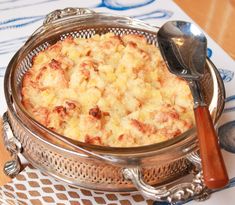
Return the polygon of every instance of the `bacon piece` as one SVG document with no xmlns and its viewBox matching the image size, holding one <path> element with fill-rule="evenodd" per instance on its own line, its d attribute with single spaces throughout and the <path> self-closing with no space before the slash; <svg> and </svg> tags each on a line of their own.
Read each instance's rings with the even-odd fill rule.
<svg viewBox="0 0 235 205">
<path fill-rule="evenodd" d="M 175 137 L 181 134 L 182 133 L 180 129 L 178 129 L 174 130 L 174 132 L 172 134 L 173 137 Z"/>
<path fill-rule="evenodd" d="M 101 119 L 102 115 L 102 113 L 98 106 L 94 107 L 96 108 L 91 108 L 89 111 L 89 115 L 90 115 L 97 119 Z"/>
<path fill-rule="evenodd" d="M 87 143 L 97 145 L 102 145 L 103 144 L 102 141 L 101 137 L 97 136 L 94 137 L 87 134 L 85 137 L 85 143 Z"/>
<path fill-rule="evenodd" d="M 137 44 L 135 42 L 131 41 L 127 43 L 127 45 L 133 48 L 137 48 Z"/>
<path fill-rule="evenodd" d="M 59 133 L 60 133 L 60 129 L 63 128 L 63 125 L 65 121 L 66 116 L 68 115 L 66 111 L 66 108 L 62 106 L 57 106 L 50 112 L 49 113 L 47 119 L 47 127 L 48 127 L 53 130 L 58 132 Z"/>
<path fill-rule="evenodd" d="M 147 133 L 148 134 L 152 134 L 156 132 L 156 131 L 155 127 L 145 123 L 143 123 L 135 119 L 131 119 L 131 124 L 141 132 L 145 134 Z"/>
<path fill-rule="evenodd" d="M 155 120 L 159 123 L 162 123 L 170 121 L 179 120 L 180 117 L 178 112 L 177 111 L 172 105 L 168 104 L 162 106 L 160 111 L 156 111 L 154 114 L 154 116 Z"/>
<path fill-rule="evenodd" d="M 58 61 L 54 59 L 53 58 L 49 64 L 49 66 L 53 69 L 61 69 L 61 63 Z"/>
<path fill-rule="evenodd" d="M 124 134 L 120 134 L 122 135 L 119 135 L 118 140 L 121 141 L 123 140 L 125 135 Z"/>
<path fill-rule="evenodd" d="M 110 113 L 108 112 L 102 112 L 102 115 L 105 116 L 110 116 Z"/>
<path fill-rule="evenodd" d="M 66 114 L 68 114 L 70 116 L 75 115 L 79 116 L 80 112 L 81 112 L 81 108 L 80 104 L 76 101 L 71 100 L 67 100 L 64 102 L 64 106 L 66 110 Z"/>
<path fill-rule="evenodd" d="M 57 106 L 53 109 L 53 113 L 54 112 L 58 113 L 61 118 L 64 118 L 66 115 L 66 108 L 62 106 Z"/>
<path fill-rule="evenodd" d="M 86 56 L 90 56 L 91 54 L 91 50 L 88 50 L 86 54 Z"/>
</svg>

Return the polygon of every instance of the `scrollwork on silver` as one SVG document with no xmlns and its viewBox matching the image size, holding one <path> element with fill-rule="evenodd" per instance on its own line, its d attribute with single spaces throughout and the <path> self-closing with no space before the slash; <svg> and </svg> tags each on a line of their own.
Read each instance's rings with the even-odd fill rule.
<svg viewBox="0 0 235 205">
<path fill-rule="evenodd" d="M 94 11 L 86 8 L 76 8 L 68 7 L 68 8 L 56 10 L 52 12 L 47 15 L 46 16 L 45 21 L 44 19 L 43 25 L 45 26 L 54 21 L 61 18 L 70 16 L 79 15 L 94 13 L 95 13 Z"/>
<path fill-rule="evenodd" d="M 189 199 L 202 200 L 208 198 L 209 194 L 206 191 L 205 187 L 203 183 L 202 173 L 200 172 L 196 173 L 193 178 L 192 182 L 186 182 L 171 186 L 172 187 L 164 186 L 157 188 L 151 186 L 145 183 L 142 179 L 141 173 L 139 168 L 137 167 L 133 167 L 135 168 L 127 168 L 123 169 L 123 174 L 125 179 L 127 179 L 131 180 L 138 190 L 139 190 L 147 197 L 157 201 L 166 201 L 170 203 L 173 203 L 177 202 L 191 200 Z"/>
<path fill-rule="evenodd" d="M 14 156 L 16 157 L 12 160 L 8 161 L 4 164 L 4 166 L 3 170 L 6 175 L 12 178 L 16 176 L 20 171 L 21 169 L 21 165 L 20 165 L 18 156 Z"/>
<path fill-rule="evenodd" d="M 4 164 L 4 173 L 9 176 L 11 177 L 15 177 L 20 171 L 21 166 L 20 161 L 18 157 L 18 154 L 22 151 L 22 147 L 21 144 L 15 137 L 10 126 L 7 112 L 5 112 L 3 116 L 3 120 L 4 138 L 4 142 L 5 146 L 7 149 L 11 154 L 13 158 L 12 160 L 8 161 Z"/>
<path fill-rule="evenodd" d="M 165 200 L 170 194 L 170 193 L 165 187 L 157 189 L 145 183 L 142 179 L 142 177 L 139 168 L 124 168 L 123 171 L 124 178 L 127 179 L 131 180 L 138 190 L 140 190 L 143 194 L 149 198 L 156 200 L 163 201 L 163 197 Z"/>
<path fill-rule="evenodd" d="M 197 169 L 201 169 L 201 159 L 198 153 L 197 152 L 193 152 L 187 155 L 187 159 L 192 163 L 194 164 Z"/>
</svg>

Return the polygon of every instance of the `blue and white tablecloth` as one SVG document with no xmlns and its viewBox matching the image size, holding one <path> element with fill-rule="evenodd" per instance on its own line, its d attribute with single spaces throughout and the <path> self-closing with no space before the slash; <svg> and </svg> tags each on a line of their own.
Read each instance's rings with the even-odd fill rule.
<svg viewBox="0 0 235 205">
<path fill-rule="evenodd" d="M 150 24 L 160 26 L 165 22 L 169 20 L 182 20 L 194 22 L 172 1 L 168 0 L 85 0 L 13 0 L 0 0 L 0 104 L 0 115 L 7 109 L 4 98 L 3 85 L 3 78 L 6 67 L 14 54 L 24 43 L 33 32 L 37 28 L 42 25 L 45 15 L 54 10 L 69 7 L 85 7 L 93 9 L 97 12 L 104 12 L 111 13 L 133 17 L 145 21 Z M 219 123 L 219 132 L 220 140 L 226 165 L 231 179 L 230 188 L 214 193 L 210 199 L 201 203 L 207 205 L 217 205 L 224 204 L 231 205 L 235 204 L 235 177 L 235 105 L 235 78 L 234 80 L 235 64 L 233 59 L 231 59 L 207 34 L 208 44 L 208 55 L 219 70 L 225 85 L 227 98 L 224 112 Z M 186 203 L 190 205 L 198 203 L 193 201 Z"/>
</svg>

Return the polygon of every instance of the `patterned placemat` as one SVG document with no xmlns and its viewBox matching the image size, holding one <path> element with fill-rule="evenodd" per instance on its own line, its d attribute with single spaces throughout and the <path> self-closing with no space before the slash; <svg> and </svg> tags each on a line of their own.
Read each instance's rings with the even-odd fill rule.
<svg viewBox="0 0 235 205">
<path fill-rule="evenodd" d="M 153 204 L 153 200 L 148 200 L 137 192 L 129 193 L 120 193 L 100 192 L 89 190 L 82 189 L 74 187 L 56 180 L 53 178 L 43 173 L 36 169 L 31 166 L 27 166 L 23 171 L 12 180 L 12 182 L 8 183 L 0 188 L 0 204 L 5 205 L 27 205 L 31 204 L 36 205 L 88 205 L 98 204 L 117 205 L 149 205 Z"/>
<path fill-rule="evenodd" d="M 134 0 L 130 1 L 118 0 L 94 0 L 90 1 L 78 0 L 6 0 L 0 1 L 0 34 L 1 38 L 0 43 L 0 98 L 2 103 L 0 109 L 1 114 L 7 110 L 6 102 L 4 104 L 3 78 L 6 67 L 14 54 L 24 43 L 33 32 L 37 28 L 42 25 L 43 20 L 46 14 L 53 10 L 68 7 L 85 7 L 90 8 L 98 12 L 105 12 L 123 15 L 133 17 L 144 21 L 153 25 L 160 26 L 167 21 L 172 20 L 184 20 L 193 22 L 172 0 Z M 104 193 L 75 188 L 60 182 L 42 173 L 38 170 L 31 167 L 26 167 L 12 182 L 0 187 L 0 204 L 8 205 L 23 204 L 29 205 L 48 204 L 83 204 L 87 205 L 92 204 L 123 204 L 131 204 L 138 205 L 151 204 L 154 202 L 146 199 L 138 193 L 129 193 L 125 194 L 115 193 Z M 219 123 L 219 135 L 225 161 L 231 180 L 230 188 L 213 194 L 209 200 L 203 202 L 203 205 L 219 205 L 223 204 L 230 205 L 235 205 L 235 185 L 234 187 L 235 175 L 235 122 L 234 118 L 235 106 L 235 95 L 234 91 L 235 81 L 234 77 L 235 67 L 234 60 L 229 57 L 208 35 L 208 45 L 207 56 L 211 59 L 218 69 L 224 82 L 227 95 L 224 112 Z M 198 204 L 199 203 L 191 200 L 190 205 Z"/>
</svg>

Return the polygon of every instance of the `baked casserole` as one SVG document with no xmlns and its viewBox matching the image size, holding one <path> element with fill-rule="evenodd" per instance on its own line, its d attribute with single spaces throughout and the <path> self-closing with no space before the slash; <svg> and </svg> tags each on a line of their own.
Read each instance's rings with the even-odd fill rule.
<svg viewBox="0 0 235 205">
<path fill-rule="evenodd" d="M 54 44 L 34 57 L 32 66 L 24 76 L 22 86 L 22 103 L 31 116 L 46 127 L 64 136 L 80 141 L 92 144 L 115 147 L 126 147 L 141 146 L 161 142 L 179 135 L 194 126 L 193 102 L 190 90 L 186 82 L 172 74 L 168 70 L 157 47 L 148 43 L 144 37 L 136 34 L 129 34 L 118 36 L 111 33 L 100 35 L 95 35 L 89 39 L 69 37 Z"/>
</svg>

